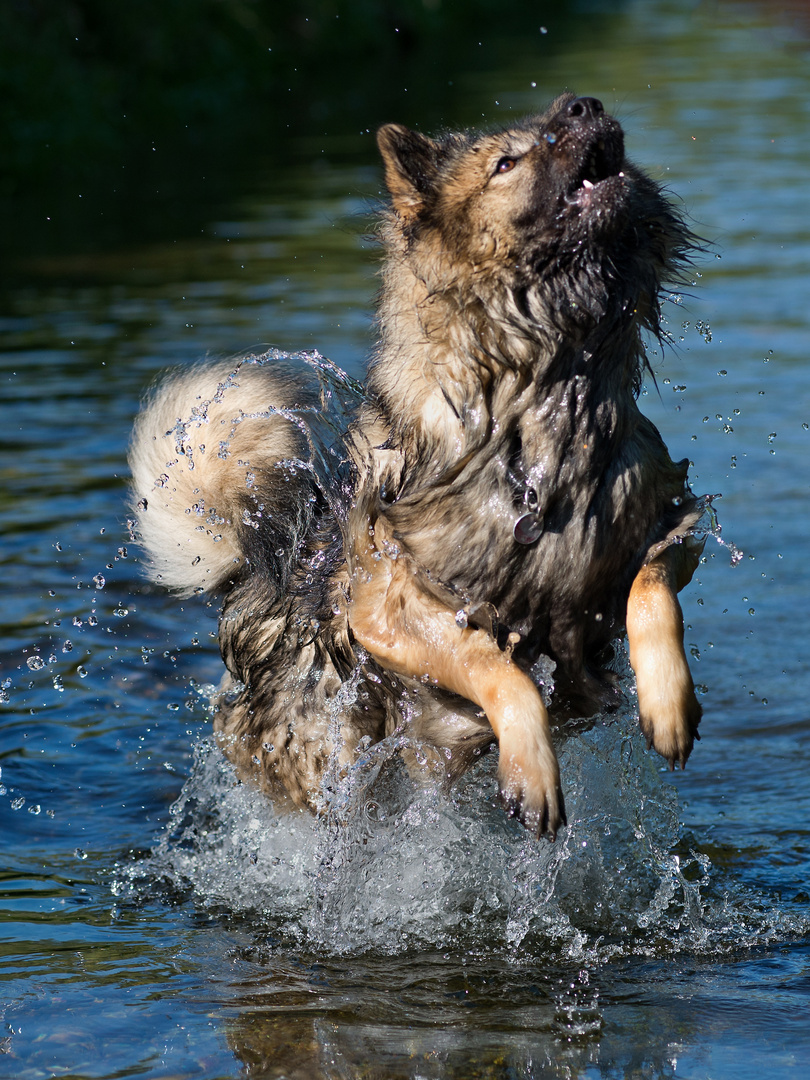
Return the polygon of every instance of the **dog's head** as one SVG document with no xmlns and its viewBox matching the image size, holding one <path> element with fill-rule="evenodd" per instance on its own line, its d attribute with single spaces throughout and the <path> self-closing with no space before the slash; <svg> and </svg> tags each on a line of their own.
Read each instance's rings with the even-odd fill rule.
<svg viewBox="0 0 810 1080">
<path fill-rule="evenodd" d="M 657 184 L 625 158 L 623 129 L 595 98 L 578 98 L 569 94 L 558 98 L 546 112 L 498 132 L 449 134 L 434 140 L 398 125 L 386 125 L 377 133 L 393 210 L 389 243 L 413 262 L 430 292 L 503 288 L 526 320 L 565 335 L 591 329 L 597 321 L 621 319 L 643 323 L 658 333 L 658 293 L 663 281 L 675 278 L 693 243 L 690 233 Z"/>
</svg>

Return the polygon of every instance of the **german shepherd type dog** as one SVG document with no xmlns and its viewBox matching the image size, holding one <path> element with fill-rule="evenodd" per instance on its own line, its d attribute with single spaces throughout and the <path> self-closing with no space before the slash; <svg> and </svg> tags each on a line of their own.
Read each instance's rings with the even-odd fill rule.
<svg viewBox="0 0 810 1080">
<path fill-rule="evenodd" d="M 688 760 L 701 716 L 686 658 L 677 592 L 691 579 L 702 548 L 694 533 L 703 506 L 687 486 L 687 462 L 673 463 L 657 429 L 636 407 L 645 356 L 641 331 L 660 336 L 659 297 L 663 282 L 677 280 L 694 246 L 693 237 L 658 185 L 625 158 L 623 130 L 595 98 L 563 95 L 546 112 L 494 133 L 447 134 L 435 140 L 391 123 L 377 135 L 391 201 L 382 228 L 385 256 L 376 345 L 365 395 L 338 442 L 350 488 L 340 496 L 320 479 L 306 420 L 321 409 L 322 386 L 314 363 L 297 373 L 274 353 L 184 370 L 158 386 L 136 423 L 131 454 L 140 535 L 155 579 L 182 594 L 221 594 L 220 645 L 227 672 L 214 722 L 221 744 L 243 778 L 252 778 L 269 794 L 316 810 L 328 762 L 347 768 L 361 747 L 401 729 L 429 746 L 450 781 L 464 772 L 489 745 L 499 744 L 499 800 L 532 833 L 553 838 L 567 818 L 545 701 L 532 674 L 546 656 L 555 663 L 554 708 L 568 716 L 589 717 L 618 698 L 609 669 L 610 643 L 626 628 L 643 732 L 671 766 Z M 354 676 L 357 693 L 340 692 Z"/>
</svg>

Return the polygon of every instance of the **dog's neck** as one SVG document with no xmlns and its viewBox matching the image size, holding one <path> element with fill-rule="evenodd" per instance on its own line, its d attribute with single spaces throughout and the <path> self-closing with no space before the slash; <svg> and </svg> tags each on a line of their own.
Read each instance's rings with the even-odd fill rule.
<svg viewBox="0 0 810 1080">
<path fill-rule="evenodd" d="M 387 265 L 379 314 L 380 343 L 370 371 L 370 388 L 390 422 L 393 439 L 414 456 L 430 459 L 438 471 L 455 464 L 499 434 L 504 437 L 530 414 L 529 427 L 544 425 L 571 429 L 571 439 L 579 425 L 608 402 L 613 412 L 634 411 L 642 353 L 636 307 L 626 300 L 607 298 L 599 319 L 584 313 L 554 311 L 543 297 L 529 289 L 520 294 L 482 272 L 479 285 L 488 295 L 476 295 L 476 287 L 433 290 L 412 272 L 408 258 L 398 258 Z M 542 309 L 550 313 L 546 319 L 534 316 Z"/>
</svg>

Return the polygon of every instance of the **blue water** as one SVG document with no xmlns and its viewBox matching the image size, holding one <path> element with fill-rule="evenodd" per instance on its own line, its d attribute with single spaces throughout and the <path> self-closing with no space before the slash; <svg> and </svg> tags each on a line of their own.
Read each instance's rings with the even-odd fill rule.
<svg viewBox="0 0 810 1080">
<path fill-rule="evenodd" d="M 144 583 L 125 520 L 126 444 L 139 397 L 157 371 L 207 353 L 232 352 L 266 341 L 285 349 L 316 348 L 358 376 L 372 339 L 375 253 L 367 238 L 380 185 L 371 135 L 337 130 L 284 145 L 257 150 L 251 175 L 215 203 L 198 206 L 204 229 L 140 241 L 136 228 L 115 243 L 12 255 L 3 277 L 0 325 L 0 561 L 0 826 L 3 849 L 0 888 L 0 1078 L 231 1077 L 810 1077 L 810 670 L 808 536 L 810 529 L 809 145 L 810 77 L 806 24 L 765 4 L 679 5 L 656 1 L 583 16 L 577 34 L 494 50 L 476 67 L 429 75 L 455 87 L 414 118 L 404 85 L 401 117 L 425 128 L 500 120 L 540 106 L 564 86 L 599 96 L 624 122 L 630 153 L 677 193 L 707 245 L 689 287 L 665 305 L 673 346 L 650 357 L 657 375 L 641 402 L 677 457 L 690 456 L 695 490 L 716 493 L 723 538 L 744 553 L 733 567 L 730 548 L 711 540 L 696 579 L 682 597 L 695 679 L 704 688 L 702 736 L 684 774 L 669 775 L 642 747 L 632 709 L 564 740 L 562 754 L 571 824 L 554 847 L 529 840 L 492 806 L 492 761 L 466 779 L 452 797 L 413 788 L 389 745 L 363 756 L 328 818 L 280 817 L 256 794 L 238 785 L 210 745 L 206 687 L 220 678 L 215 609 L 169 597 Z"/>
</svg>

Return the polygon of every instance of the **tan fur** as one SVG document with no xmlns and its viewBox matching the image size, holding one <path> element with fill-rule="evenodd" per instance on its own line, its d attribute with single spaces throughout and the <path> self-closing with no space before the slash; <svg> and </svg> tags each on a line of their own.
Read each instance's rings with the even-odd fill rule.
<svg viewBox="0 0 810 1080">
<path fill-rule="evenodd" d="M 640 722 L 649 744 L 669 761 L 671 769 L 677 761 L 683 768 L 691 752 L 701 715 L 683 645 L 683 619 L 676 591 L 692 577 L 701 546 L 685 544 L 668 548 L 640 571 L 633 584 L 628 601 L 626 622 L 631 666 L 636 674 Z"/>
<path fill-rule="evenodd" d="M 500 746 L 499 781 L 501 796 L 507 807 L 519 809 L 526 828 L 538 835 L 548 831 L 553 839 L 564 815 L 559 769 L 552 741 L 547 711 L 536 686 L 484 630 L 459 626 L 454 610 L 420 586 L 419 577 L 411 561 L 384 532 L 382 521 L 375 526 L 366 519 L 366 528 L 354 530 L 354 546 L 350 560 L 353 572 L 349 622 L 356 639 L 387 669 L 456 694 L 482 707 Z"/>
<path fill-rule="evenodd" d="M 332 477 L 312 431 L 327 400 L 310 361 L 297 373 L 272 353 L 176 376 L 155 393 L 135 428 L 132 457 L 140 529 L 155 576 L 182 592 L 221 592 L 220 646 L 228 671 L 214 727 L 241 775 L 315 810 L 329 760 L 346 769 L 362 739 L 406 731 L 434 748 L 449 780 L 461 775 L 495 739 L 499 745 L 499 795 L 506 809 L 536 835 L 555 836 L 566 817 L 548 710 L 530 674 L 544 655 L 556 664 L 552 713 L 583 717 L 616 705 L 615 679 L 606 667 L 610 644 L 627 626 L 643 731 L 670 763 L 685 764 L 701 717 L 683 647 L 683 623 L 676 595 L 694 571 L 698 550 L 691 536 L 702 510 L 687 483 L 687 461 L 673 462 L 658 432 L 636 405 L 644 358 L 642 330 L 658 334 L 661 284 L 676 277 L 693 244 L 685 224 L 655 184 L 625 157 L 623 130 L 595 99 L 563 95 L 544 113 L 494 133 L 461 132 L 432 139 L 392 124 L 377 133 L 392 203 L 380 230 L 385 250 L 377 345 L 370 365 L 366 397 L 348 424 Z"/>
<path fill-rule="evenodd" d="M 241 495 L 249 495 L 252 476 L 275 467 L 279 461 L 309 456 L 305 436 L 282 414 L 293 402 L 274 404 L 267 391 L 277 391 L 278 378 L 268 370 L 245 363 L 219 362 L 166 378 L 134 425 L 130 463 L 142 545 L 149 554 L 149 570 L 156 580 L 182 595 L 215 590 L 242 564 L 244 554 L 234 528 L 235 518 L 242 513 Z M 187 518 L 182 531 L 176 526 L 179 514 Z"/>
</svg>

